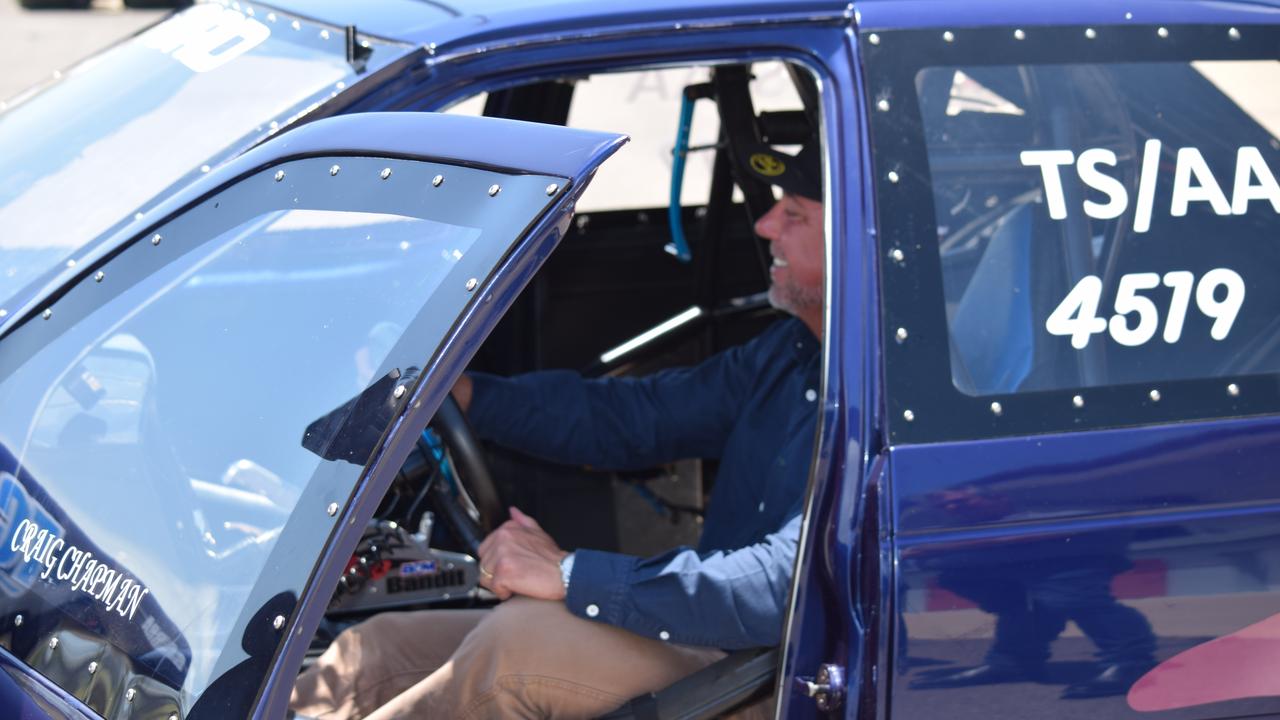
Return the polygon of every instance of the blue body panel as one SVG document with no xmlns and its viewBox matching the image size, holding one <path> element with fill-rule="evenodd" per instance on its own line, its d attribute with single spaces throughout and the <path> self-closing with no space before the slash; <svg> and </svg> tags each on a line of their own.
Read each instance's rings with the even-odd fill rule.
<svg viewBox="0 0 1280 720">
<path fill-rule="evenodd" d="M 898 448 L 892 451 L 891 486 L 895 534 L 897 633 L 891 688 L 895 715 L 924 718 L 939 701 L 961 703 L 960 717 L 1033 715 L 1055 706 L 1055 717 L 1125 718 L 1140 716 L 1121 691 L 1104 697 L 1058 700 L 1063 688 L 1087 679 L 1096 662 L 1132 663 L 1142 668 L 1280 613 L 1280 487 L 1272 480 L 1280 455 L 1280 420 L 1256 419 Z M 948 667 L 976 666 L 990 660 L 996 647 L 1029 665 L 1040 655 L 1049 665 L 1044 678 L 983 686 L 928 688 L 928 677 Z M 1237 697 L 1216 706 L 1191 706 L 1176 717 L 1221 717 L 1280 712 L 1280 698 Z M 1248 673 L 1252 663 L 1242 654 L 1238 665 L 1217 668 L 1224 676 Z M 998 640 L 993 633 L 1022 623 L 1021 640 Z M 1055 616 L 1073 621 L 1079 630 L 1054 628 Z"/>
</svg>

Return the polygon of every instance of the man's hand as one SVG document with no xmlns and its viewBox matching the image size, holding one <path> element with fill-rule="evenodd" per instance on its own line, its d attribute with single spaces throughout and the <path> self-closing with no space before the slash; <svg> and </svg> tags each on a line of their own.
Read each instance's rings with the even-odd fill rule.
<svg viewBox="0 0 1280 720">
<path fill-rule="evenodd" d="M 536 521 L 516 508 L 510 507 L 510 519 L 486 537 L 479 548 L 480 584 L 495 593 L 500 599 L 505 600 L 516 594 L 540 599 L 561 600 L 566 596 L 559 565 L 568 552 L 561 550 L 547 533 L 540 528 Z"/>
</svg>

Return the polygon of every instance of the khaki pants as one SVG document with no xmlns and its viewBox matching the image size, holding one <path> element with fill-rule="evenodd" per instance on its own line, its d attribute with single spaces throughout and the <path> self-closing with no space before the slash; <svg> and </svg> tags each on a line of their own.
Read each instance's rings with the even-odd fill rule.
<svg viewBox="0 0 1280 720">
<path fill-rule="evenodd" d="M 607 625 L 582 619 L 570 614 L 562 603 L 517 597 L 491 610 L 442 610 L 381 614 L 341 634 L 318 662 L 298 679 L 290 705 L 299 714 L 330 720 L 389 720 L 393 718 L 591 718 L 615 709 L 632 697 L 661 688 L 725 656 L 720 650 L 662 643 Z M 764 716 L 769 711 L 764 706 L 750 708 L 751 716 Z"/>
</svg>

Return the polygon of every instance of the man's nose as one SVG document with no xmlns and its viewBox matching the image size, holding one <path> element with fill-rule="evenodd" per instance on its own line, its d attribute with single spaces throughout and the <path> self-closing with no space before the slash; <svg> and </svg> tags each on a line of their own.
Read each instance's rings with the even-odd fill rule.
<svg viewBox="0 0 1280 720">
<path fill-rule="evenodd" d="M 775 207 L 757 220 L 754 226 L 754 232 L 759 236 L 763 238 L 773 240 L 776 236 L 776 230 Z"/>
</svg>

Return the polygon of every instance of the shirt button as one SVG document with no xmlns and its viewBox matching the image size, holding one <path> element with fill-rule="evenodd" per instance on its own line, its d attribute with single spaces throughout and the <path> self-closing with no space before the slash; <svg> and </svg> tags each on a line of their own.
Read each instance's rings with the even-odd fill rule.
<svg viewBox="0 0 1280 720">
<path fill-rule="evenodd" d="M 759 503 L 758 510 L 760 512 L 764 512 L 765 508 L 765 504 L 763 501 Z"/>
<path fill-rule="evenodd" d="M 598 616 L 600 611 L 598 606 L 595 604 L 590 604 L 585 607 L 585 612 L 588 617 L 594 618 Z"/>
<path fill-rule="evenodd" d="M 670 633 L 664 630 L 659 632 L 659 638 L 664 641 L 670 641 Z"/>
<path fill-rule="evenodd" d="M 811 402 L 815 401 L 817 397 L 817 392 L 811 388 L 806 390 L 804 396 L 807 401 Z"/>
</svg>

